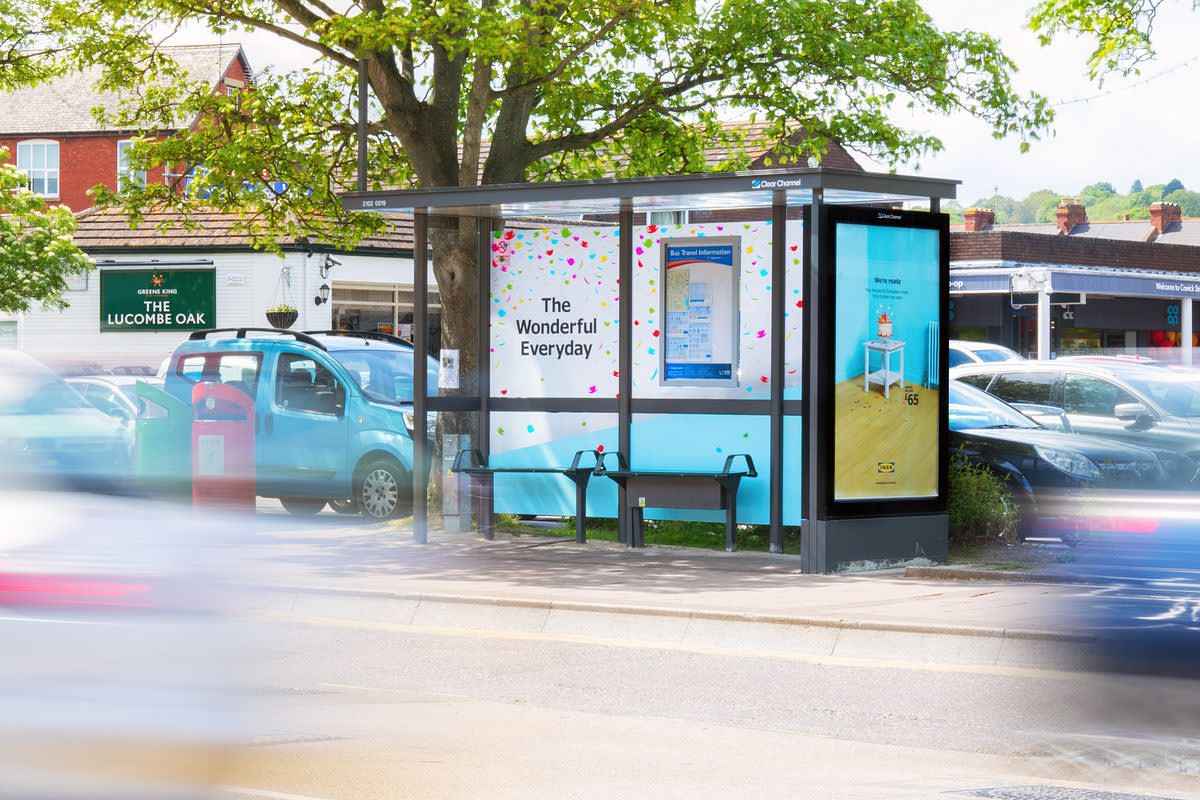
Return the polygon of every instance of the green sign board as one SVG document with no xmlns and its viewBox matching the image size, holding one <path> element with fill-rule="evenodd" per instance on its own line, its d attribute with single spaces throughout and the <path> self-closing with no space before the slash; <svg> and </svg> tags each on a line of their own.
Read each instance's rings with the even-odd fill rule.
<svg viewBox="0 0 1200 800">
<path fill-rule="evenodd" d="M 105 332 L 122 331 L 183 331 L 214 327 L 216 323 L 215 269 L 178 269 L 144 270 L 102 269 L 100 273 L 100 330 Z"/>
</svg>

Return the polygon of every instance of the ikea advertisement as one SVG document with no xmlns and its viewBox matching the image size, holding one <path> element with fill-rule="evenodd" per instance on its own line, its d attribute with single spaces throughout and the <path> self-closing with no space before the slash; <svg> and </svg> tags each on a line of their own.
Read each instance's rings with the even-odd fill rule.
<svg viewBox="0 0 1200 800">
<path fill-rule="evenodd" d="M 941 268 L 940 233 L 937 229 L 838 221 L 833 227 L 835 239 L 835 311 L 833 502 L 928 498 L 939 497 L 939 383 Z"/>
</svg>

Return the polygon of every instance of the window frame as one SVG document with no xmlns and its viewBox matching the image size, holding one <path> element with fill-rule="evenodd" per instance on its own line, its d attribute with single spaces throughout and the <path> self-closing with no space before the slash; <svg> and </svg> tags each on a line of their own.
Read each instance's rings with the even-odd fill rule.
<svg viewBox="0 0 1200 800">
<path fill-rule="evenodd" d="M 1062 384 L 1063 398 L 1062 409 L 1069 415 L 1073 415 L 1116 420 L 1115 407 L 1123 403 L 1138 403 L 1146 406 L 1144 400 L 1116 381 L 1107 377 L 1083 373 L 1073 373 L 1069 372 L 1064 375 Z M 1114 390 L 1117 400 L 1106 413 L 1097 413 L 1093 410 L 1076 410 L 1068 407 L 1069 400 L 1068 388 L 1072 381 L 1094 381 L 1104 384 Z M 1129 399 L 1120 400 L 1121 394 Z"/>
<path fill-rule="evenodd" d="M 129 148 L 136 144 L 136 140 L 129 138 L 116 140 L 116 162 L 117 190 L 121 191 L 124 187 L 124 181 L 136 174 L 141 176 L 139 186 L 146 187 L 148 180 L 147 170 L 134 170 L 129 167 L 127 153 Z M 123 149 L 126 154 L 123 166 L 122 161 Z"/>
<path fill-rule="evenodd" d="M 1028 403 L 1049 406 L 1062 409 L 1062 385 L 1064 381 L 1064 373 L 1060 371 L 1047 371 L 1025 370 L 1016 369 L 1010 371 L 998 373 L 989 386 L 988 393 L 1007 403 Z M 1014 398 L 1010 399 L 999 393 L 1005 382 L 1020 380 L 1025 377 L 1036 378 L 1048 377 L 1049 397 L 1045 400 L 1038 400 Z"/>
<path fill-rule="evenodd" d="M 217 368 L 219 373 L 221 359 L 227 356 L 233 356 L 250 357 L 256 361 L 256 394 L 263 375 L 263 351 L 257 350 L 223 350 L 221 351 L 195 351 L 182 354 L 176 361 L 174 371 L 176 376 L 193 385 L 204 382 L 213 382 L 202 379 L 193 379 L 184 372 L 184 362 L 196 358 L 204 360 L 206 370 L 208 359 L 217 359 Z M 201 374 L 203 377 L 204 369 Z"/>
<path fill-rule="evenodd" d="M 17 168 L 25 177 L 27 186 L 31 192 L 40 197 L 51 200 L 61 199 L 62 183 L 61 156 L 61 144 L 58 140 L 50 139 L 25 139 L 17 142 L 15 155 Z M 33 158 L 31 153 L 29 157 L 30 166 L 22 168 L 21 163 L 22 150 L 34 147 L 48 148 L 52 145 L 55 153 L 55 163 L 52 171 L 49 166 L 37 167 L 32 166 Z M 36 192 L 33 187 L 34 177 L 35 172 L 39 174 L 48 189 L 51 174 L 53 175 L 56 191 L 52 193 L 48 192 Z M 46 164 L 49 164 L 49 150 L 46 154 Z"/>
</svg>

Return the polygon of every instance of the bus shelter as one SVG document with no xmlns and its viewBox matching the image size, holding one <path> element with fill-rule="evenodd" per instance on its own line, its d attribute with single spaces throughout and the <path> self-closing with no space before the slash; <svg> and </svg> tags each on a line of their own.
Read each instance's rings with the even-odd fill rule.
<svg viewBox="0 0 1200 800">
<path fill-rule="evenodd" d="M 617 518 L 620 542 L 639 547 L 642 517 L 721 520 L 769 526 L 770 551 L 782 553 L 786 528 L 800 526 L 803 571 L 827 572 L 946 557 L 946 366 L 948 218 L 939 212 L 940 200 L 954 198 L 958 181 L 824 168 L 802 168 L 733 173 L 346 193 L 342 202 L 349 211 L 412 215 L 414 228 L 414 347 L 426 353 L 430 237 L 470 234 L 474 275 L 456 275 L 475 291 L 469 341 L 443 342 L 438 386 L 414 369 L 414 464 L 426 459 L 427 411 L 474 416 L 473 454 L 456 466 L 479 476 L 474 512 L 480 533 L 492 537 L 496 513 L 577 515 Z M 429 474 L 413 470 L 414 537 L 425 541 Z M 432 475 L 445 479 L 455 453 L 447 453 Z"/>
</svg>

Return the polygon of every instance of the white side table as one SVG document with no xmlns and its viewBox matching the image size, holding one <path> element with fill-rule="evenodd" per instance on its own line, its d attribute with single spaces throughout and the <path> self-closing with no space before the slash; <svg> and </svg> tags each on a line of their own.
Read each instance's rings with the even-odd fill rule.
<svg viewBox="0 0 1200 800">
<path fill-rule="evenodd" d="M 876 339 L 864 343 L 864 392 L 869 392 L 870 384 L 878 384 L 883 386 L 885 398 L 890 398 L 890 386 L 894 383 L 898 383 L 902 391 L 905 387 L 904 382 L 904 341 L 893 339 Z M 871 352 L 878 352 L 882 356 L 881 369 L 871 372 Z M 899 370 L 894 372 L 891 368 L 891 358 L 893 353 L 899 353 Z"/>
</svg>

